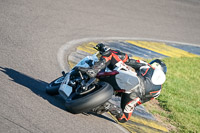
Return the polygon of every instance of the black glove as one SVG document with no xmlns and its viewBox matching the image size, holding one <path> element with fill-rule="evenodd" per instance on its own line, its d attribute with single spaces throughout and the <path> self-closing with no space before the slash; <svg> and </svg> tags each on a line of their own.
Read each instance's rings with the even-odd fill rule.
<svg viewBox="0 0 200 133">
<path fill-rule="evenodd" d="M 100 52 L 100 54 L 104 53 L 104 52 L 109 50 L 110 48 L 106 46 L 102 43 L 100 43 L 96 45 L 96 49 Z"/>
<path fill-rule="evenodd" d="M 96 45 L 96 46 L 98 50 L 98 51 L 103 52 L 105 52 L 105 48 L 104 50 L 105 46 L 103 43 L 100 43 Z"/>
</svg>

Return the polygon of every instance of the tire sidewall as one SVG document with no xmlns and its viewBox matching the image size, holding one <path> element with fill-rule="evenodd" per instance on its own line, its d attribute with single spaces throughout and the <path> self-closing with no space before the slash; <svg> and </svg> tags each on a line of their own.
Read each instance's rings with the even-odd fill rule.
<svg viewBox="0 0 200 133">
<path fill-rule="evenodd" d="M 110 99 L 112 97 L 113 93 L 113 89 L 111 85 L 105 82 L 100 82 L 98 83 L 102 85 L 102 87 L 95 91 L 83 97 L 73 100 L 66 100 L 66 103 L 65 103 L 67 111 L 68 111 L 75 114 L 85 112 L 87 112 L 93 108 L 98 106 L 104 103 Z"/>
</svg>

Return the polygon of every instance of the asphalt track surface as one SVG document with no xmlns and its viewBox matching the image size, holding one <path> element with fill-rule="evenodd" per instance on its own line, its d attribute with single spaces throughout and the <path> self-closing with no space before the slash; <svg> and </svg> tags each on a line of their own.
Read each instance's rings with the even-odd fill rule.
<svg viewBox="0 0 200 133">
<path fill-rule="evenodd" d="M 70 114 L 64 110 L 63 101 L 58 97 L 51 97 L 45 94 L 45 86 L 56 77 L 60 76 L 61 69 L 58 64 L 57 56 L 59 50 L 63 45 L 72 40 L 76 40 L 81 38 L 102 37 L 122 37 L 151 38 L 161 40 L 165 40 L 189 43 L 190 44 L 199 44 L 200 40 L 199 36 L 200 34 L 200 0 L 167 0 L 169 1 L 162 0 L 158 1 L 154 0 L 142 0 L 138 1 L 134 0 L 109 0 L 105 1 L 91 0 L 82 0 L 76 1 L 62 0 L 58 1 L 48 0 L 8 0 L 0 0 L 0 83 L 0 132 L 4 133 L 11 132 L 38 132 L 79 132 L 113 132 L 117 133 L 126 132 L 114 124 L 113 120 L 106 117 L 92 115 L 86 116 L 81 114 L 77 115 Z M 72 52 L 74 48 L 70 46 Z"/>
</svg>

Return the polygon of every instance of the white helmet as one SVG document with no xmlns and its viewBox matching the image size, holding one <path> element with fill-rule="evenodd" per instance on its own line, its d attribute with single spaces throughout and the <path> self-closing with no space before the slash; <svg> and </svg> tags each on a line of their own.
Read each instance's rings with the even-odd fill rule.
<svg viewBox="0 0 200 133">
<path fill-rule="evenodd" d="M 152 67 L 160 69 L 166 74 L 167 70 L 167 67 L 165 63 L 158 59 L 156 59 L 154 60 L 149 63 Z"/>
<path fill-rule="evenodd" d="M 167 67 L 166 67 L 165 63 L 158 59 L 152 61 L 151 60 L 150 65 L 155 68 L 154 72 L 152 76 L 152 83 L 154 83 L 156 85 L 161 85 L 165 82 L 166 78 Z"/>
</svg>

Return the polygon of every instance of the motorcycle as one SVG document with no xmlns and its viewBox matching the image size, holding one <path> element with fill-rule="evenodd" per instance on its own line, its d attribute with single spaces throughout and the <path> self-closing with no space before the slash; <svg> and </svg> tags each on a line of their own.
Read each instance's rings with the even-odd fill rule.
<svg viewBox="0 0 200 133">
<path fill-rule="evenodd" d="M 94 78 L 89 77 L 87 74 L 81 72 L 78 68 L 86 68 L 90 67 L 94 65 L 94 63 L 98 61 L 99 51 L 98 51 L 94 55 L 83 58 L 74 68 L 72 68 L 70 72 L 66 73 L 62 72 L 63 76 L 60 77 L 50 83 L 46 88 L 46 92 L 50 95 L 61 95 L 61 97 L 65 100 L 65 104 L 66 110 L 74 114 L 89 112 L 94 109 L 99 111 L 95 113 L 100 114 L 104 112 L 106 107 L 107 106 L 104 106 L 106 102 L 112 98 L 112 96 L 116 94 L 115 92 L 125 91 L 124 88 L 127 88 L 126 93 L 128 93 L 138 86 L 133 85 L 137 81 L 135 78 L 137 74 L 134 70 L 134 69 L 126 65 L 124 62 L 120 61 L 116 64 L 115 70 L 111 70 L 107 67 L 98 73 L 96 77 Z M 101 110 L 98 109 L 101 108 Z M 132 87 L 135 86 L 134 88 Z"/>
</svg>

